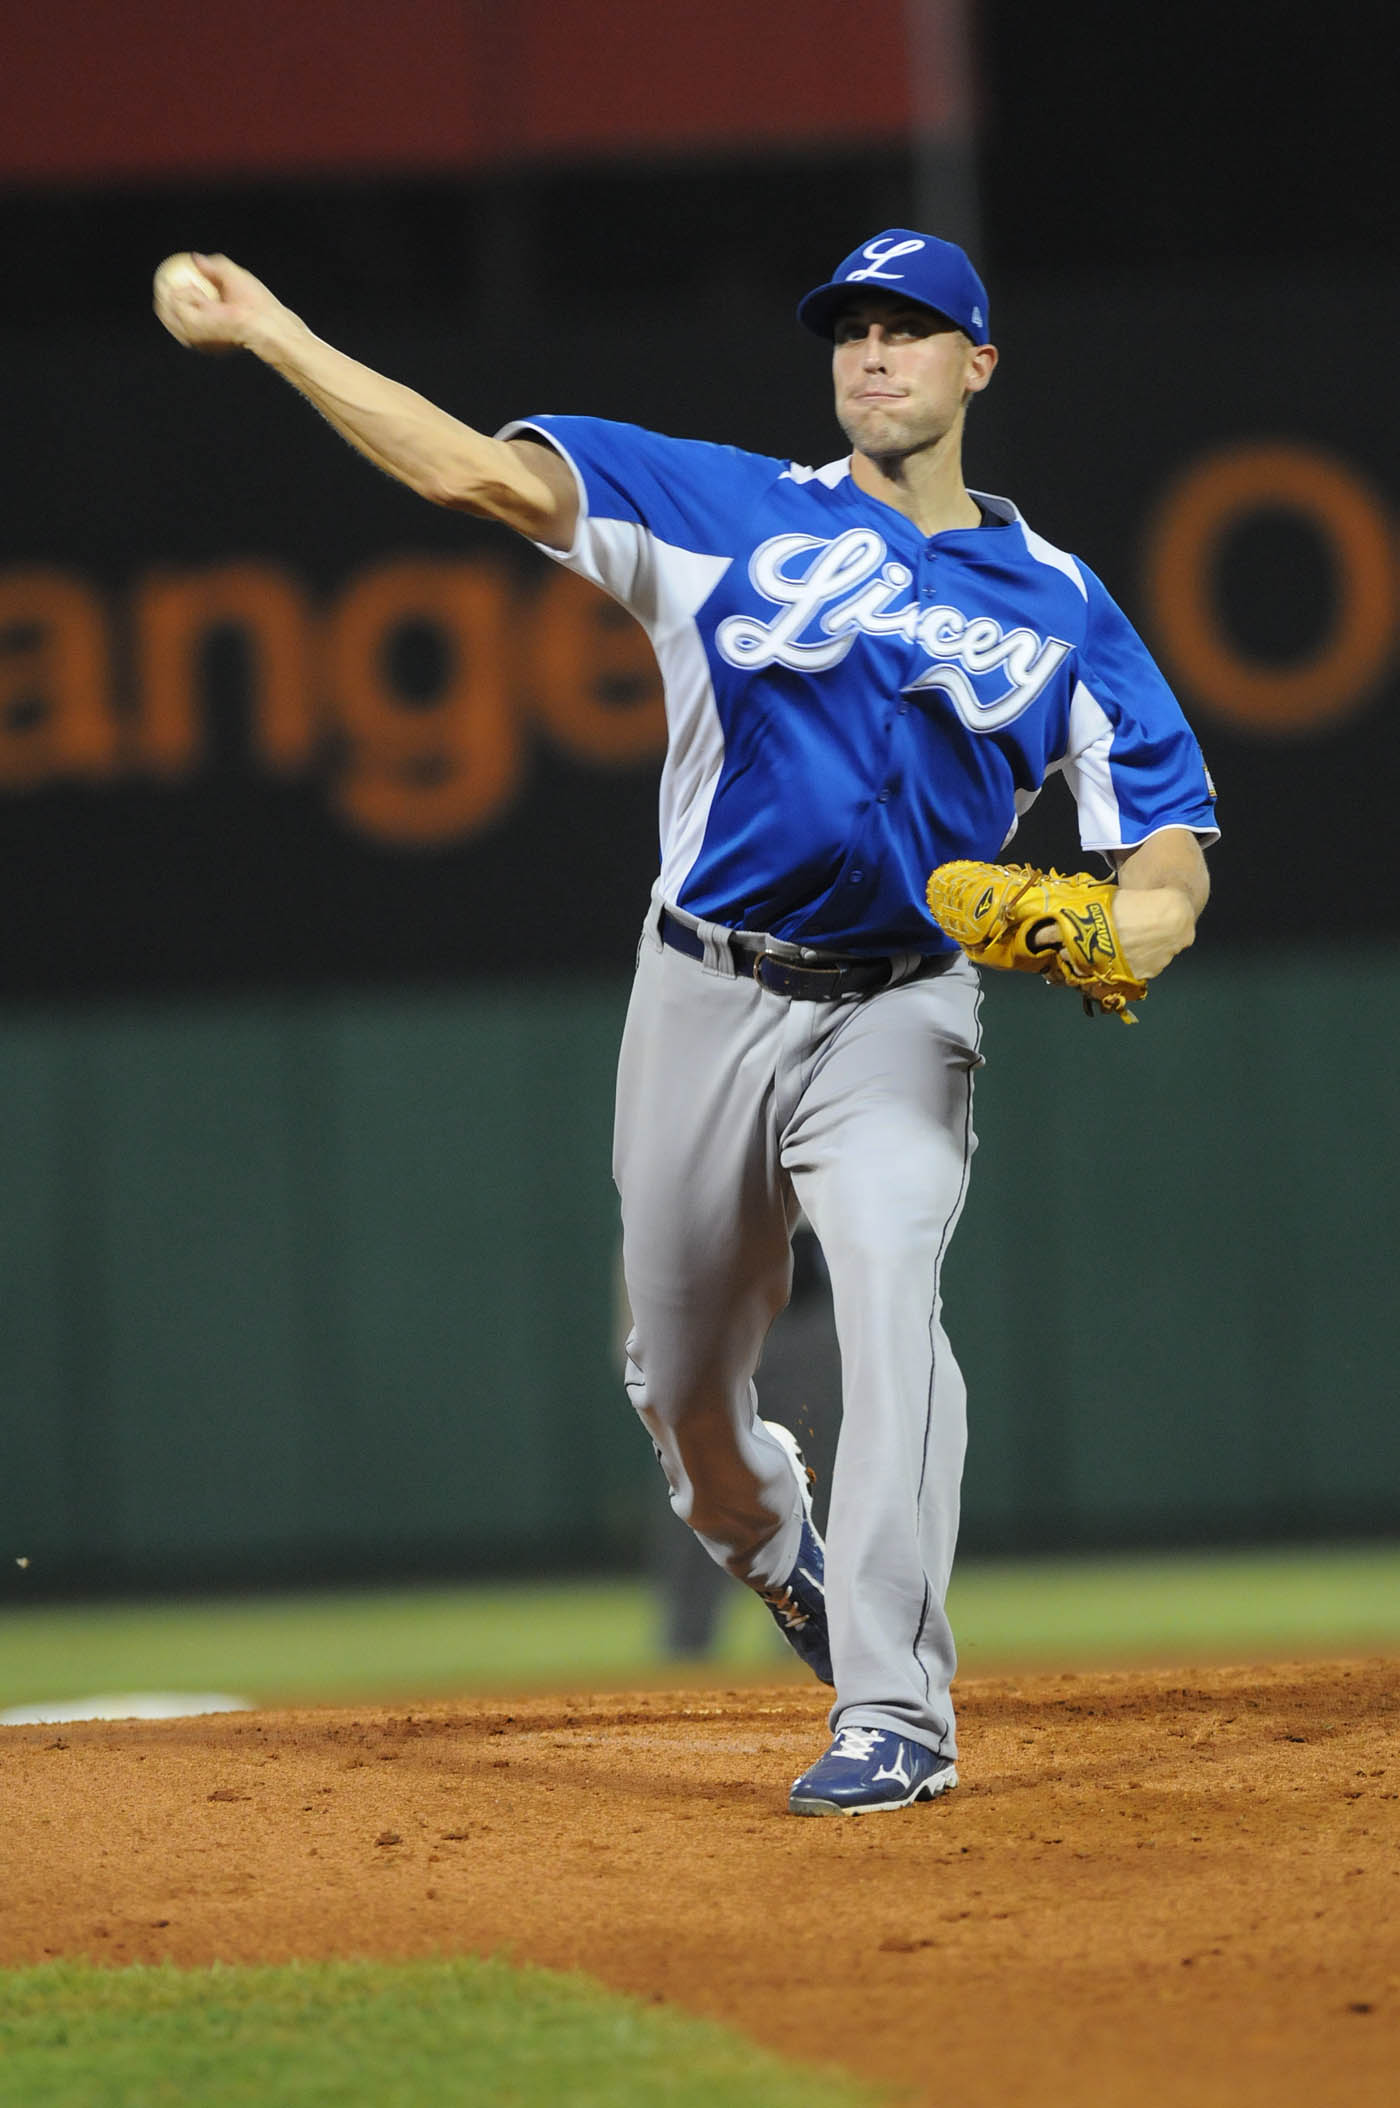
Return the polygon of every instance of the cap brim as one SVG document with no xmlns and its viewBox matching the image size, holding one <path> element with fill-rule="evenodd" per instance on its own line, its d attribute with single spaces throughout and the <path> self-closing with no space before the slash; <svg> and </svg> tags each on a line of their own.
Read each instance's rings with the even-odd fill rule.
<svg viewBox="0 0 1400 2108">
<path fill-rule="evenodd" d="M 800 303 L 796 311 L 798 321 L 812 332 L 828 340 L 833 339 L 836 320 L 844 305 L 871 292 L 886 292 L 899 300 L 941 316 L 958 328 L 965 328 L 964 324 L 931 304 L 896 291 L 890 287 L 872 286 L 846 281 L 833 281 L 810 292 Z"/>
</svg>

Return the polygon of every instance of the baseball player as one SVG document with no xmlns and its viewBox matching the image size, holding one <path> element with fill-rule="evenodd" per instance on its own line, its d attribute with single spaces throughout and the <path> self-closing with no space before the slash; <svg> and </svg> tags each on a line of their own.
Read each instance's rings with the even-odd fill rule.
<svg viewBox="0 0 1400 2108">
<path fill-rule="evenodd" d="M 1140 985 L 1190 943 L 1208 892 L 1202 848 L 1217 832 L 1201 752 L 1148 652 L 1092 571 L 1033 531 L 1008 499 L 968 490 L 961 467 L 964 415 L 996 367 L 984 287 L 964 252 L 925 233 L 895 228 L 862 243 L 799 305 L 799 321 L 831 346 L 836 411 L 851 452 L 819 468 L 578 416 L 528 416 L 489 438 L 324 343 L 252 276 L 221 256 L 184 259 L 157 278 L 157 313 L 186 345 L 247 348 L 292 383 L 365 455 L 430 500 L 504 523 L 616 597 L 648 630 L 664 680 L 670 738 L 660 788 L 661 865 L 643 926 L 618 1075 L 615 1157 L 630 1312 L 626 1384 L 668 1477 L 672 1505 L 722 1567 L 761 1593 L 799 1655 L 834 1688 L 830 1745 L 790 1789 L 798 1814 L 898 1810 L 955 1786 L 954 1644 L 943 1606 L 954 1550 L 965 1439 L 965 1389 L 942 1326 L 940 1273 L 968 1188 L 979 1043 L 977 971 L 924 906 L 928 875 L 951 861 L 996 858 L 1049 775 L 1062 773 L 1077 801 L 1083 845 L 1117 867 L 1112 926 Z M 824 1546 L 813 1526 L 805 1470 L 792 1434 L 760 1418 L 753 1377 L 766 1331 L 790 1291 L 790 1232 L 801 1208 L 817 1231 L 829 1268 L 842 1363 L 843 1414 Z M 1052 962 L 1059 932 L 1048 918 L 1030 934 Z"/>
</svg>

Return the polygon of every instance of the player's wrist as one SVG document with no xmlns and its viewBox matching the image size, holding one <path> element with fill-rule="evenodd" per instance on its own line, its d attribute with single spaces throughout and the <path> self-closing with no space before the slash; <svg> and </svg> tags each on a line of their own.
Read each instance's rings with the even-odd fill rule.
<svg viewBox="0 0 1400 2108">
<path fill-rule="evenodd" d="M 317 340 L 298 316 L 278 303 L 272 311 L 255 313 L 240 334 L 241 346 L 268 365 L 285 372 L 297 365 L 299 358 Z"/>
</svg>

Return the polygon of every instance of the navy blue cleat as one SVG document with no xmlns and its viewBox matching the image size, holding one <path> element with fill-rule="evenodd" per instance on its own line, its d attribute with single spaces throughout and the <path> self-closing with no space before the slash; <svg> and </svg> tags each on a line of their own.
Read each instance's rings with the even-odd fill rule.
<svg viewBox="0 0 1400 2108">
<path fill-rule="evenodd" d="M 957 1773 L 952 1760 L 891 1731 L 849 1726 L 841 1728 L 827 1753 L 794 1782 L 789 1795 L 789 1812 L 800 1815 L 855 1814 L 900 1809 L 938 1796 L 958 1785 Z"/>
<path fill-rule="evenodd" d="M 756 1591 L 768 1607 L 784 1638 L 820 1680 L 834 1686 L 827 1618 L 824 1581 L 825 1549 L 812 1520 L 812 1489 L 815 1479 L 791 1431 L 775 1422 L 765 1421 L 762 1425 L 786 1450 L 801 1492 L 804 1514 L 797 1560 L 785 1583 Z"/>
</svg>

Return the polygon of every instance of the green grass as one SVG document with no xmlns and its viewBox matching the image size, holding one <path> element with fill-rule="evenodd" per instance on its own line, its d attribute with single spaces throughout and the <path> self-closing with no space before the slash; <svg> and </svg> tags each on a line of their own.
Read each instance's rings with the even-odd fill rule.
<svg viewBox="0 0 1400 2108">
<path fill-rule="evenodd" d="M 586 1582 L 546 1587 L 453 1587 L 11 1610 L 0 1625 L 0 1706 L 139 1689 L 222 1690 L 264 1702 L 329 1701 L 540 1688 L 615 1688 L 665 1675 L 654 1598 L 642 1582 Z M 950 1603 L 965 1675 L 1008 1666 L 1061 1666 L 1400 1650 L 1400 1547 L 967 1565 L 956 1573 Z M 755 1597 L 733 1588 L 710 1667 L 721 1676 L 802 1675 Z"/>
<path fill-rule="evenodd" d="M 166 1966 L 106 1971 L 66 1962 L 0 1975 L 0 2108 L 352 2108 L 653 2108 L 711 2108 L 716 2099 L 751 2108 L 874 2108 L 879 2096 L 841 2077 L 790 2066 L 719 2026 L 607 1993 L 588 1980 L 471 1957 L 412 1964 L 330 1963 L 185 1971 Z"/>
<path fill-rule="evenodd" d="M 957 1572 L 948 1598 L 964 1674 L 990 1673 L 1004 1664 L 1050 1667 L 1190 1661 L 1205 1658 L 1246 1660 L 1285 1656 L 1400 1651 L 1400 1545 L 1376 1545 L 1338 1549 L 1303 1548 L 1279 1551 L 971 1564 Z"/>
<path fill-rule="evenodd" d="M 0 1708 L 37 1699 L 140 1689 L 220 1690 L 270 1701 L 313 1701 L 571 1685 L 625 1685 L 630 1678 L 654 1676 L 662 1663 L 654 1596 L 642 1583 L 588 1581 L 548 1586 L 492 1586 L 343 1591 L 233 1599 L 47 1606 L 12 1612 L 0 1622 Z M 782 1672 L 791 1658 L 762 1606 L 747 1592 L 734 1587 L 721 1634 L 720 1656 L 726 1667 Z"/>
</svg>

